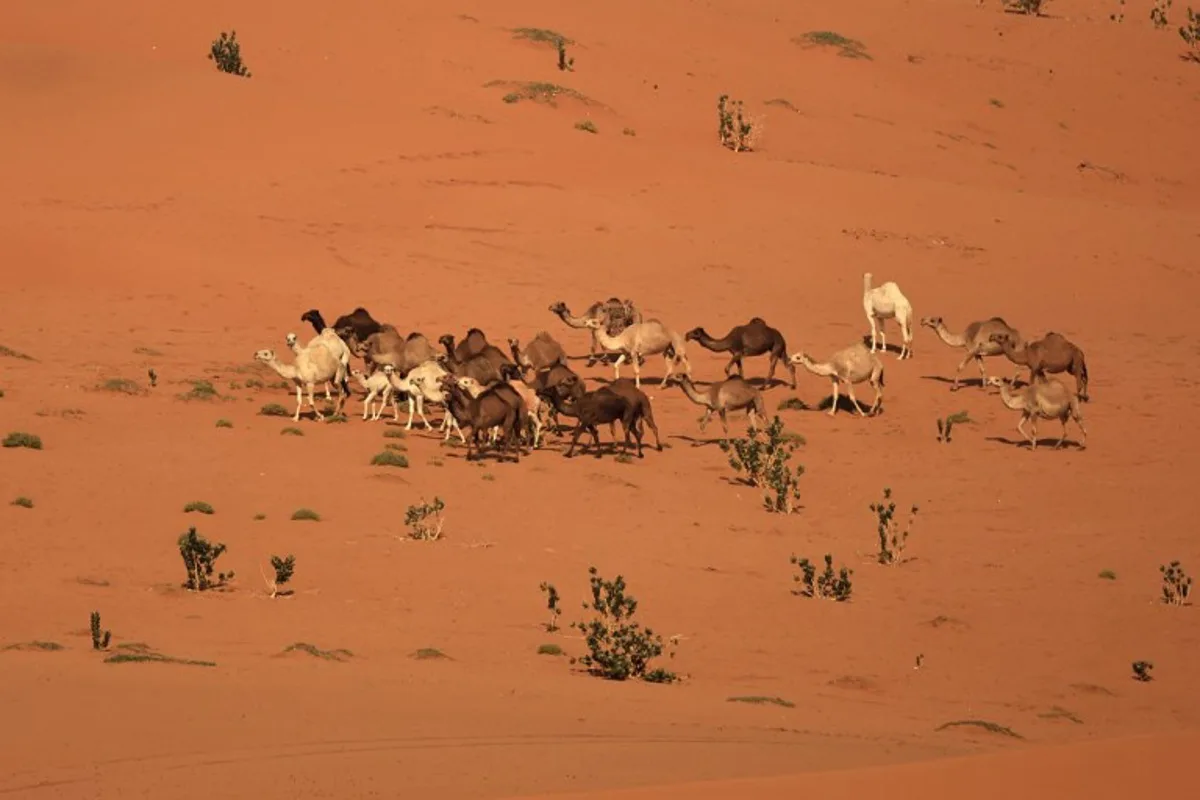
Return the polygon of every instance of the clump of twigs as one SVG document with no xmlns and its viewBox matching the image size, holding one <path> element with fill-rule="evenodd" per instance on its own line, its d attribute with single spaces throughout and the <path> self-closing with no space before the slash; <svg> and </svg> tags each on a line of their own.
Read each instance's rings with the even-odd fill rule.
<svg viewBox="0 0 1200 800">
<path fill-rule="evenodd" d="M 793 576 L 793 581 L 799 584 L 799 588 L 793 589 L 793 593 L 803 597 L 827 599 L 839 602 L 847 602 L 852 594 L 852 585 L 851 576 L 854 571 L 843 566 L 835 573 L 833 566 L 833 556 L 827 553 L 824 557 L 825 567 L 819 576 L 816 569 L 809 559 L 792 555 L 790 561 L 801 571 Z"/>
<path fill-rule="evenodd" d="M 918 505 L 912 505 L 907 523 L 903 530 L 895 518 L 896 503 L 891 500 L 891 488 L 884 487 L 882 501 L 870 504 L 870 510 L 876 514 L 879 541 L 878 562 L 885 565 L 893 565 L 902 563 L 904 550 L 918 511 Z"/>
<path fill-rule="evenodd" d="M 444 519 L 442 512 L 446 505 L 441 498 L 435 496 L 433 503 L 422 502 L 418 505 L 409 506 L 406 513 L 405 523 L 409 530 L 410 538 L 423 541 L 433 541 L 441 538 L 444 524 Z"/>
<path fill-rule="evenodd" d="M 1162 601 L 1168 604 L 1181 606 L 1186 604 L 1190 593 L 1193 580 L 1186 572 L 1179 561 L 1175 560 L 1168 565 L 1161 565 L 1159 569 L 1162 576 Z"/>
<path fill-rule="evenodd" d="M 111 631 L 101 629 L 101 617 L 98 611 L 93 611 L 90 616 L 90 630 L 93 649 L 98 650 L 103 650 L 108 648 L 111 640 Z"/>
<path fill-rule="evenodd" d="M 542 592 L 546 594 L 547 600 L 547 608 L 550 613 L 550 620 L 544 625 L 546 632 L 554 632 L 560 629 L 556 621 L 561 614 L 561 609 L 559 606 L 560 597 L 554 585 L 546 582 L 542 582 L 539 587 Z"/>
<path fill-rule="evenodd" d="M 220 37 L 212 42 L 207 58 L 213 61 L 219 71 L 226 73 L 249 78 L 251 74 L 243 63 L 241 58 L 240 45 L 236 37 L 236 31 L 232 31 L 228 34 L 221 32 Z"/>
<path fill-rule="evenodd" d="M 1153 678 L 1151 673 L 1154 667 L 1153 663 L 1145 661 L 1136 661 L 1132 663 L 1133 678 L 1141 682 L 1150 682 Z"/>
<path fill-rule="evenodd" d="M 560 71 L 573 71 L 574 57 L 567 58 L 565 43 L 563 39 L 559 38 L 556 42 L 558 59 L 557 66 Z"/>
<path fill-rule="evenodd" d="M 282 558 L 276 555 L 270 556 L 270 562 L 274 572 L 274 579 L 268 579 L 264 572 L 263 577 L 271 592 L 270 597 L 285 596 L 292 594 L 290 590 L 281 591 L 280 587 L 287 583 L 293 577 L 295 566 L 295 556 L 290 554 Z"/>
<path fill-rule="evenodd" d="M 972 422 L 967 411 L 960 411 L 942 418 L 937 419 L 938 441 L 944 443 L 949 443 L 951 440 L 951 431 L 954 425 Z"/>
<path fill-rule="evenodd" d="M 729 94 L 721 94 L 718 99 L 717 107 L 719 120 L 719 141 L 722 146 L 738 152 L 751 150 L 751 140 L 755 125 L 745 119 L 743 101 L 737 100 L 730 103 Z"/>
</svg>

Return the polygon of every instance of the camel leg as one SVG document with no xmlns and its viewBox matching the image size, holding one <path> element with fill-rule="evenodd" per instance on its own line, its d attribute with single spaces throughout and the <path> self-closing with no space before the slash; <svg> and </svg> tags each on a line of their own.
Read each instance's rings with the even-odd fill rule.
<svg viewBox="0 0 1200 800">
<path fill-rule="evenodd" d="M 877 328 L 877 324 L 875 316 L 870 313 L 867 314 L 871 329 L 871 347 L 870 352 L 876 352 Z"/>
<path fill-rule="evenodd" d="M 635 387 L 640 389 L 640 365 L 638 359 L 638 354 L 634 352 L 633 356 L 634 356 L 632 364 L 635 377 Z"/>
<path fill-rule="evenodd" d="M 735 366 L 740 366 L 738 357 L 735 355 L 729 361 L 724 369 L 724 374 L 729 377 L 732 371 Z"/>
<path fill-rule="evenodd" d="M 1031 449 L 1036 449 L 1037 445 L 1037 419 L 1035 416 L 1030 418 L 1031 442 Z"/>
<path fill-rule="evenodd" d="M 666 370 L 664 375 L 660 382 L 660 385 L 665 383 L 674 370 L 675 362 L 675 358 L 669 356 L 664 353 L 664 358 Z"/>
<path fill-rule="evenodd" d="M 880 320 L 879 327 L 880 345 L 879 350 L 885 352 L 887 351 L 886 342 L 886 331 L 885 326 L 882 320 Z"/>
<path fill-rule="evenodd" d="M 413 395 L 410 393 L 407 397 L 408 413 L 408 419 L 404 430 L 411 430 L 414 413 L 415 403 Z"/>
<path fill-rule="evenodd" d="M 699 424 L 701 432 L 704 431 L 712 415 L 713 411 L 710 407 L 706 407 L 705 412 L 699 420 Z"/>
<path fill-rule="evenodd" d="M 424 399 L 423 395 L 418 394 L 416 398 L 416 410 L 421 419 L 424 423 L 427 430 L 431 430 L 433 426 L 429 422 L 423 412 L 423 407 Z M 411 420 L 411 411 L 410 413 L 410 422 Z"/>
<path fill-rule="evenodd" d="M 988 380 L 985 369 L 983 357 L 980 355 L 976 355 L 975 357 L 979 370 L 981 378 L 981 388 L 987 391 L 987 380 Z"/>
<path fill-rule="evenodd" d="M 303 396 L 301 387 L 298 383 L 296 386 L 296 398 L 297 404 L 296 411 L 293 417 L 293 421 L 299 421 L 300 416 L 303 405 Z"/>
<path fill-rule="evenodd" d="M 832 403 L 830 409 L 827 413 L 828 415 L 832 416 L 836 415 L 838 406 L 839 392 L 838 382 L 836 379 L 832 381 Z"/>
<path fill-rule="evenodd" d="M 883 393 L 881 385 L 876 381 L 872 381 L 871 386 L 875 389 L 876 396 L 871 408 L 870 413 L 872 415 L 876 414 L 882 401 Z"/>
<path fill-rule="evenodd" d="M 727 411 L 724 407 L 717 412 L 722 423 L 722 424 L 726 439 L 729 435 L 729 428 L 727 420 Z"/>
<path fill-rule="evenodd" d="M 1026 415 L 1022 415 L 1017 424 L 1017 429 L 1023 438 L 1030 441 L 1031 447 L 1036 446 L 1034 440 L 1030 438 L 1029 433 L 1025 430 L 1024 425 L 1027 419 Z"/>
<path fill-rule="evenodd" d="M 969 352 L 967 356 L 963 359 L 957 367 L 955 373 L 953 385 L 951 391 L 957 391 L 959 384 L 959 374 L 964 367 L 973 359 L 978 357 L 973 352 Z"/>
<path fill-rule="evenodd" d="M 316 406 L 314 398 L 314 385 L 310 382 L 306 386 L 309 405 L 312 407 L 318 419 L 324 420 L 324 415 Z"/>
<path fill-rule="evenodd" d="M 376 390 L 370 389 L 364 401 L 363 415 L 362 417 L 364 421 L 367 419 L 371 409 L 373 399 L 376 395 Z"/>
<path fill-rule="evenodd" d="M 564 454 L 564 457 L 569 458 L 573 456 L 573 452 L 584 429 L 582 423 L 576 424 L 576 426 L 572 434 L 572 440 L 568 449 Z"/>
<path fill-rule="evenodd" d="M 848 395 L 859 415 L 865 417 L 867 416 L 862 409 L 856 398 L 852 383 L 847 382 L 847 389 Z"/>
<path fill-rule="evenodd" d="M 764 388 L 770 387 L 773 381 L 776 368 L 780 357 L 776 353 L 771 353 L 770 355 L 768 371 Z"/>
<path fill-rule="evenodd" d="M 625 360 L 625 353 L 622 352 L 618 357 L 614 363 L 614 380 L 620 380 L 620 366 Z M 634 355 L 633 365 L 636 373 L 637 369 L 637 365 L 636 354 Z"/>
<path fill-rule="evenodd" d="M 1060 422 L 1062 430 L 1060 438 L 1056 444 L 1054 449 L 1062 449 L 1065 445 L 1067 434 L 1067 417 L 1060 417 Z"/>
<path fill-rule="evenodd" d="M 593 439 L 593 446 L 595 457 L 598 459 L 602 457 L 601 446 L 601 442 L 598 436 L 598 429 L 593 425 L 587 427 Z"/>
<path fill-rule="evenodd" d="M 1087 432 L 1084 424 L 1082 416 L 1074 413 L 1073 418 L 1081 432 L 1081 440 L 1079 444 L 1079 449 L 1086 449 Z"/>
</svg>

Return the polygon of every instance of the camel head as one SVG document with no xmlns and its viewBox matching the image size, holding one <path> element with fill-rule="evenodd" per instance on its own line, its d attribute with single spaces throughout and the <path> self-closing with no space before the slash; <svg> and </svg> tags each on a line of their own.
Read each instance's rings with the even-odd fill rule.
<svg viewBox="0 0 1200 800">
<path fill-rule="evenodd" d="M 1012 382 L 1012 379 L 999 376 L 989 376 L 986 381 L 986 385 L 998 387 L 1007 386 L 1011 386 Z"/>
<path fill-rule="evenodd" d="M 383 367 L 383 372 L 390 380 L 392 376 L 395 372 L 394 366 L 390 364 L 385 364 Z"/>
<path fill-rule="evenodd" d="M 275 361 L 275 354 L 273 350 L 269 349 L 261 349 L 255 353 L 254 358 L 259 361 L 265 362 Z"/>
<path fill-rule="evenodd" d="M 454 350 L 455 338 L 452 334 L 447 333 L 438 338 L 438 343 L 449 350 Z"/>
<path fill-rule="evenodd" d="M 350 375 L 355 378 L 361 380 L 365 378 L 366 374 L 360 369 L 356 367 L 350 370 Z"/>
<path fill-rule="evenodd" d="M 297 336 L 294 332 L 290 332 L 285 336 L 285 341 L 289 349 L 293 348 L 297 342 Z"/>
<path fill-rule="evenodd" d="M 476 379 L 470 376 L 463 376 L 456 379 L 457 386 L 464 391 L 473 394 L 482 391 L 482 386 Z"/>
<path fill-rule="evenodd" d="M 939 316 L 933 316 L 931 317 L 922 317 L 920 320 L 920 325 L 934 329 L 943 326 L 943 319 Z"/>
<path fill-rule="evenodd" d="M 557 301 L 548 307 L 548 310 L 552 313 L 561 316 L 569 313 L 567 305 L 562 301 Z"/>
<path fill-rule="evenodd" d="M 704 329 L 703 327 L 695 327 L 687 332 L 685 335 L 685 341 L 693 341 L 698 340 L 703 337 L 711 338 Z"/>
<path fill-rule="evenodd" d="M 793 365 L 801 365 L 805 363 L 812 363 L 811 357 L 805 352 L 800 352 L 789 355 L 788 362 Z"/>
<path fill-rule="evenodd" d="M 308 322 L 316 327 L 325 328 L 326 326 L 322 316 L 318 310 L 314 308 L 303 313 L 300 317 L 300 321 L 304 322 Z"/>
<path fill-rule="evenodd" d="M 519 366 L 515 364 L 505 362 L 500 364 L 498 372 L 503 380 L 513 380 L 521 378 L 524 370 Z"/>
</svg>

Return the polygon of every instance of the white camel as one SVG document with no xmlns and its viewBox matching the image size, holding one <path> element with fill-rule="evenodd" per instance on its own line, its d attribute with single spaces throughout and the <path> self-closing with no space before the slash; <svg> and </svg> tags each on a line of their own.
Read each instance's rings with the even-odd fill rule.
<svg viewBox="0 0 1200 800">
<path fill-rule="evenodd" d="M 378 404 L 372 417 L 372 421 L 379 420 L 393 392 L 393 386 L 390 379 L 394 368 L 388 363 L 382 370 L 378 370 L 369 375 L 356 368 L 351 370 L 351 374 L 368 393 L 364 401 L 363 420 L 367 420 L 372 408 L 373 402 L 378 395 L 379 399 Z M 398 421 L 398 409 L 395 417 Z"/>
<path fill-rule="evenodd" d="M 351 355 L 350 349 L 332 328 L 326 327 L 321 332 L 302 347 L 298 343 L 298 338 L 295 333 L 289 332 L 286 337 L 286 343 L 289 349 L 295 354 L 299 354 L 300 350 L 310 348 L 317 345 L 326 347 L 334 357 L 341 363 L 342 373 L 334 378 L 341 383 L 349 373 L 349 367 Z M 332 400 L 329 380 L 324 385 L 326 401 Z"/>
<path fill-rule="evenodd" d="M 911 304 L 895 282 L 886 282 L 876 287 L 872 287 L 872 273 L 864 273 L 863 307 L 871 327 L 871 353 L 876 352 L 877 335 L 881 350 L 887 351 L 884 321 L 888 319 L 895 319 L 901 330 L 903 342 L 898 359 L 912 358 L 913 328 L 912 330 L 913 310 Z"/>
<path fill-rule="evenodd" d="M 402 377 L 394 372 L 390 373 L 391 384 L 395 392 L 392 397 L 395 419 L 399 420 L 397 395 L 402 393 L 407 397 L 408 407 L 408 418 L 405 429 L 410 431 L 413 423 L 414 405 L 416 413 L 425 424 L 427 431 L 433 427 L 423 413 L 423 407 L 426 402 L 442 406 L 445 410 L 439 430 L 445 432 L 444 441 L 449 440 L 452 432 L 457 431 L 461 441 L 465 444 L 466 438 L 457 422 L 447 408 L 448 398 L 442 387 L 441 380 L 448 372 L 435 358 L 419 364 Z"/>
<path fill-rule="evenodd" d="M 278 361 L 273 350 L 265 349 L 256 352 L 254 358 L 270 367 L 286 380 L 294 384 L 296 393 L 297 405 L 293 420 L 298 422 L 304 401 L 303 390 L 307 390 L 307 402 L 313 409 L 318 419 L 324 419 L 324 415 L 316 406 L 313 395 L 315 384 L 322 381 L 328 381 L 340 375 L 341 365 L 326 348 L 318 346 L 310 349 L 304 347 L 297 353 L 293 364 L 285 364 Z M 338 385 L 338 398 L 335 405 L 335 415 L 340 414 L 347 397 L 339 380 Z"/>
</svg>

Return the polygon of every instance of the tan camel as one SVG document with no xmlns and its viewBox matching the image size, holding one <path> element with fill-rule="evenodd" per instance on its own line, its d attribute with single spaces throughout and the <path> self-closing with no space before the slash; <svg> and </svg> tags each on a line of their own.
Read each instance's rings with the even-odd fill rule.
<svg viewBox="0 0 1200 800">
<path fill-rule="evenodd" d="M 270 367 L 286 380 L 294 384 L 296 393 L 297 405 L 293 420 L 298 422 L 303 404 L 302 389 L 306 389 L 308 402 L 313 409 L 318 419 L 324 419 L 324 415 L 317 407 L 313 397 L 314 385 L 323 381 L 328 381 L 338 376 L 341 365 L 325 347 L 315 347 L 302 350 L 296 357 L 293 364 L 284 364 L 278 361 L 273 350 L 265 349 L 256 352 L 254 358 Z M 335 407 L 335 415 L 340 414 L 346 400 L 342 385 L 338 383 L 338 397 Z"/>
<path fill-rule="evenodd" d="M 886 282 L 876 287 L 872 287 L 872 273 L 864 273 L 863 307 L 871 327 L 871 352 L 876 352 L 876 343 L 877 333 L 881 350 L 887 351 L 884 321 L 893 318 L 901 329 L 903 342 L 898 359 L 912 358 L 912 343 L 913 337 L 911 304 L 895 282 Z"/>
<path fill-rule="evenodd" d="M 685 372 L 690 376 L 691 368 L 686 353 L 686 346 L 684 337 L 669 329 L 660 320 L 652 319 L 628 327 L 615 337 L 608 334 L 600 320 L 588 320 L 586 326 L 593 330 L 598 344 L 607 351 L 620 353 L 614 363 L 615 379 L 620 379 L 620 365 L 628 358 L 633 368 L 636 388 L 640 389 L 640 362 L 645 356 L 664 354 L 667 368 L 663 380 L 671 375 L 677 364 L 682 364 Z"/>
<path fill-rule="evenodd" d="M 812 374 L 830 378 L 833 387 L 831 408 L 827 413 L 831 416 L 837 413 L 840 383 L 845 385 L 849 396 L 860 416 L 866 416 L 856 398 L 852 384 L 868 381 L 875 391 L 876 396 L 869 413 L 873 415 L 877 413 L 883 400 L 884 371 L 882 363 L 876 355 L 870 352 L 865 343 L 857 343 L 831 355 L 828 361 L 821 363 L 814 362 L 806 353 L 802 352 L 789 356 L 790 363 L 801 365 Z"/>
<path fill-rule="evenodd" d="M 299 354 L 301 350 L 318 346 L 325 346 L 341 364 L 341 374 L 335 379 L 343 383 L 343 389 L 348 392 L 348 387 L 344 382 L 349 374 L 349 367 L 351 352 L 349 348 L 332 328 L 325 328 L 302 347 L 298 342 L 297 334 L 290 332 L 285 336 L 285 341 L 289 349 L 295 354 Z M 325 400 L 332 401 L 332 396 L 329 381 L 324 383 Z"/>
<path fill-rule="evenodd" d="M 599 320 L 604 324 L 604 328 L 610 336 L 615 336 L 630 325 L 643 322 L 642 314 L 629 299 L 622 301 L 614 296 L 605 301 L 598 301 L 590 305 L 582 316 L 573 316 L 564 301 L 558 301 L 550 306 L 549 310 L 558 317 L 569 327 L 577 329 L 588 328 L 587 320 Z M 591 366 L 598 360 L 604 359 L 611 354 L 602 353 L 594 331 L 586 365 Z"/>
<path fill-rule="evenodd" d="M 1080 449 L 1086 448 L 1087 435 L 1077 396 L 1062 381 L 1039 374 L 1030 384 L 1016 391 L 1011 390 L 1012 380 L 998 377 L 989 378 L 989 384 L 999 387 L 1001 399 L 1006 407 L 1022 412 L 1016 429 L 1030 442 L 1032 452 L 1037 446 L 1036 428 L 1038 418 L 1049 420 L 1056 419 L 1062 424 L 1062 434 L 1054 449 L 1063 448 L 1067 434 L 1066 419 L 1071 418 L 1080 428 L 1081 434 Z M 1031 422 L 1031 430 L 1027 432 L 1024 427 L 1026 421 Z"/>
<path fill-rule="evenodd" d="M 517 338 L 509 338 L 508 343 L 515 363 L 522 371 L 529 370 L 536 372 L 559 364 L 563 366 L 567 366 L 567 356 L 561 345 L 546 331 L 541 331 L 531 338 L 523 350 Z"/>
<path fill-rule="evenodd" d="M 747 410 L 749 430 L 754 430 L 761 427 L 766 418 L 765 404 L 761 392 L 742 378 L 735 376 L 711 384 L 705 392 L 698 391 L 689 377 L 674 375 L 668 382 L 678 383 L 686 396 L 693 402 L 704 407 L 706 411 L 699 421 L 700 429 L 704 431 L 714 412 L 718 414 L 727 438 L 729 434 L 727 415 L 728 411 Z"/>
<path fill-rule="evenodd" d="M 1077 395 L 1082 402 L 1089 401 L 1088 386 L 1088 372 L 1083 351 L 1063 336 L 1055 332 L 1049 332 L 1041 339 L 1018 346 L 1007 333 L 994 333 L 989 338 L 1001 347 L 1004 354 L 1013 364 L 1029 368 L 1031 383 L 1035 374 L 1068 373 L 1075 378 Z"/>
<path fill-rule="evenodd" d="M 389 363 L 398 375 L 402 376 L 416 366 L 436 357 L 437 352 L 425 336 L 418 332 L 403 337 L 393 326 L 385 325 L 381 331 L 367 336 L 365 340 L 358 340 L 354 333 L 350 334 L 349 343 L 353 352 L 362 359 L 370 372 L 380 368 Z"/>
<path fill-rule="evenodd" d="M 1000 317 L 995 317 L 970 323 L 961 334 L 952 334 L 945 326 L 942 317 L 922 317 L 920 324 L 933 330 L 944 343 L 955 348 L 964 348 L 968 353 L 956 369 L 951 391 L 956 391 L 959 387 L 959 372 L 974 358 L 981 374 L 981 389 L 990 384 L 984 368 L 983 357 L 1002 355 L 1002 347 L 991 339 L 992 335 L 998 333 L 1008 333 L 1015 342 L 1023 341 L 1019 332 Z"/>
</svg>

